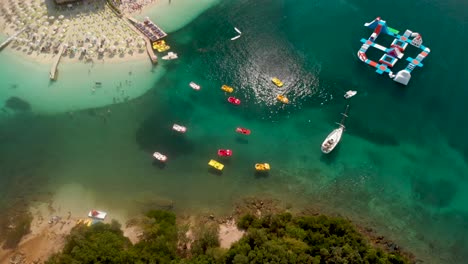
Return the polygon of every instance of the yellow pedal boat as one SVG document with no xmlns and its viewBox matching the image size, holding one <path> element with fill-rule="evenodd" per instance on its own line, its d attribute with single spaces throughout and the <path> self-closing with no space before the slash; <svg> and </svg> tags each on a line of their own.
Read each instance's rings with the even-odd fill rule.
<svg viewBox="0 0 468 264">
<path fill-rule="evenodd" d="M 281 87 L 283 86 L 283 82 L 276 77 L 272 78 L 272 81 L 276 86 Z"/>
<path fill-rule="evenodd" d="M 232 93 L 234 90 L 233 88 L 227 85 L 222 85 L 221 89 L 224 91 L 228 93 Z"/>
<path fill-rule="evenodd" d="M 92 225 L 93 222 L 92 219 L 78 219 L 76 223 L 76 225 L 81 225 L 79 224 L 83 225 L 88 226 L 88 227 Z"/>
<path fill-rule="evenodd" d="M 255 169 L 258 171 L 269 171 L 270 169 L 270 165 L 267 163 L 256 163 L 255 165 Z"/>
<path fill-rule="evenodd" d="M 289 100 L 286 96 L 282 95 L 278 95 L 277 98 L 279 101 L 285 104 L 288 104 L 289 102 Z"/>
<path fill-rule="evenodd" d="M 213 159 L 209 161 L 208 165 L 209 165 L 214 168 L 220 171 L 222 171 L 224 167 L 224 165 L 220 163 L 215 160 L 214 161 Z"/>
</svg>

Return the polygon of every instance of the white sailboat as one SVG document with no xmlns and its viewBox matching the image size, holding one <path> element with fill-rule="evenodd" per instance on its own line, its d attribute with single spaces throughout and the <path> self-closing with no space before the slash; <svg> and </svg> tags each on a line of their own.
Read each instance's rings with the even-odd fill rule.
<svg viewBox="0 0 468 264">
<path fill-rule="evenodd" d="M 340 141 L 342 137 L 342 135 L 345 129 L 345 127 L 343 124 L 347 116 L 349 105 L 347 105 L 345 112 L 346 113 L 342 113 L 343 117 L 340 123 L 338 123 L 339 127 L 339 128 L 334 129 L 326 138 L 323 142 L 321 146 L 321 149 L 323 153 L 327 154 L 331 152 L 338 144 Z"/>
</svg>

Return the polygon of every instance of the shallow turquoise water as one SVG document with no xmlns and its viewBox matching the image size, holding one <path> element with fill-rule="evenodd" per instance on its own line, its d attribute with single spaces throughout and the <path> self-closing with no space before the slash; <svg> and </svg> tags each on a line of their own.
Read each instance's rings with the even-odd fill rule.
<svg viewBox="0 0 468 264">
<path fill-rule="evenodd" d="M 468 20 L 461 3 L 426 1 L 394 1 L 391 6 L 368 1 L 245 1 L 224 2 L 208 11 L 186 27 L 167 38 L 180 60 L 160 63 L 166 74 L 154 84 L 153 89 L 140 99 L 108 108 L 79 113 L 71 117 L 65 115 L 13 118 L 2 131 L 0 153 L 6 186 L 22 186 L 32 177 L 29 189 L 37 191 L 54 190 L 64 184 L 77 184 L 100 194 L 96 203 L 112 210 L 125 209 L 130 212 L 149 199 L 168 199 L 174 201 L 177 210 L 226 212 L 237 198 L 247 195 L 268 195 L 293 203 L 298 207 L 315 206 L 350 217 L 361 223 L 377 227 L 379 231 L 415 253 L 427 263 L 462 263 L 467 254 L 468 193 L 464 192 L 468 185 L 468 142 L 463 137 L 468 131 L 464 110 L 467 76 L 463 74 L 464 48 L 468 43 L 466 24 Z M 360 46 L 359 39 L 372 33 L 362 25 L 378 15 L 402 32 L 407 28 L 421 33 L 426 45 L 432 49 L 423 69 L 416 69 L 409 86 L 402 87 L 359 62 L 355 54 Z M 347 103 L 351 104 L 346 133 L 338 149 L 328 156 L 321 155 L 320 144 L 338 120 Z M 221 176 L 207 169 L 208 160 L 216 157 L 217 148 L 231 148 L 234 153 Z M 220 88 L 222 84 L 232 85 L 243 103 L 237 107 L 228 104 Z M 268 177 L 255 175 L 252 165 L 257 162 L 269 162 L 273 167 Z M 150 156 L 155 151 L 166 153 L 170 160 L 165 168 L 153 163 Z M 169 129 L 174 122 L 186 125 L 189 131 L 184 135 L 174 133 Z M 292 103 L 282 106 L 274 100 L 278 93 L 286 93 Z M 233 130 L 238 126 L 248 127 L 254 132 L 248 137 L 237 135 Z M 280 90 L 269 82 L 274 75 L 286 82 Z M 358 95 L 347 101 L 341 96 L 348 89 L 358 90 Z M 228 40 L 235 34 L 234 25 L 244 33 L 236 42 Z M 190 80 L 203 85 L 198 93 L 188 87 Z M 34 159 L 20 159 L 25 150 L 33 153 Z M 43 187 L 33 186 L 39 180 L 46 181 Z M 381 43 L 387 45 L 392 40 L 383 38 Z"/>
</svg>

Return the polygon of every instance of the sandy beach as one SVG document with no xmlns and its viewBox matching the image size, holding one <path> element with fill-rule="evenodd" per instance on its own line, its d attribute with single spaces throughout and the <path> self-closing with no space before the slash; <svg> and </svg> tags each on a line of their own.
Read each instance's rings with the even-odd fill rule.
<svg viewBox="0 0 468 264">
<path fill-rule="evenodd" d="M 61 250 L 66 241 L 65 238 L 80 219 L 84 220 L 88 219 L 87 215 L 92 205 L 99 206 L 98 197 L 81 186 L 71 184 L 63 187 L 47 202 L 38 202 L 30 206 L 30 211 L 32 218 L 30 233 L 23 237 L 17 248 L 10 250 L 0 249 L 0 263 L 12 263 L 8 261 L 14 260 L 20 263 L 42 263 L 51 255 Z M 138 237 L 141 232 L 138 226 L 126 224 L 130 217 L 114 209 L 103 222 L 108 224 L 114 219 L 120 222 L 125 236 L 129 238 L 132 243 L 138 242 Z"/>
<path fill-rule="evenodd" d="M 64 50 L 63 57 L 65 61 L 72 62 L 80 61 L 87 62 L 103 61 L 108 62 L 117 62 L 132 59 L 143 59 L 147 55 L 145 51 L 146 47 L 144 36 L 138 33 L 125 18 L 118 15 L 104 0 L 96 1 L 83 1 L 66 5 L 55 5 L 52 0 L 41 1 L 37 0 L 29 0 L 20 2 L 3 0 L 0 5 L 1 11 L 1 21 L 4 26 L 2 30 L 7 36 L 11 36 L 20 31 L 24 30 L 9 45 L 8 49 L 18 54 L 23 54 L 35 61 L 46 63 L 51 63 L 59 52 L 61 46 Z M 146 0 L 141 3 L 141 10 L 145 7 Z"/>
</svg>

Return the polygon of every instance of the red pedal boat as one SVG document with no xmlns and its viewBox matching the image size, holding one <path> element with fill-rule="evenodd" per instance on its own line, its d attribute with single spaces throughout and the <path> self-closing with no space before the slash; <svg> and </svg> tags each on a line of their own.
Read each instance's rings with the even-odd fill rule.
<svg viewBox="0 0 468 264">
<path fill-rule="evenodd" d="M 228 103 L 229 102 L 232 104 L 236 105 L 240 105 L 241 102 L 240 99 L 238 99 L 234 97 L 228 97 L 227 101 L 228 99 Z"/>
<path fill-rule="evenodd" d="M 227 157 L 232 156 L 232 151 L 228 149 L 219 149 L 218 151 L 218 155 L 222 157 Z"/>
<path fill-rule="evenodd" d="M 236 132 L 247 135 L 250 135 L 251 131 L 249 129 L 243 128 L 238 127 L 237 129 L 236 127 Z"/>
</svg>

